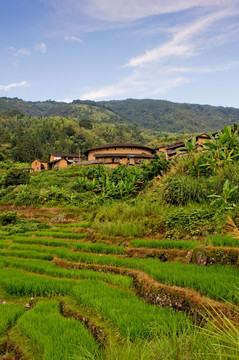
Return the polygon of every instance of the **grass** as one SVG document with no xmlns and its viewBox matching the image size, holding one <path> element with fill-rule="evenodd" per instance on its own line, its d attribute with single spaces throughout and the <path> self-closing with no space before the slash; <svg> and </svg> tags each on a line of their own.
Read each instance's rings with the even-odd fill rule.
<svg viewBox="0 0 239 360">
<path fill-rule="evenodd" d="M 210 245 L 218 247 L 222 246 L 223 247 L 239 247 L 239 239 L 229 235 L 209 235 L 208 237 L 207 235 L 206 242 L 209 246 Z"/>
<path fill-rule="evenodd" d="M 160 334 L 164 333 L 164 334 L 172 332 L 174 328 L 177 328 L 178 334 L 184 328 L 190 326 L 190 322 L 186 315 L 182 313 L 174 313 L 172 310 L 150 305 L 130 292 L 126 292 L 120 289 L 113 288 L 106 284 L 98 281 L 90 281 L 86 280 L 83 281 L 73 288 L 73 295 L 77 302 L 95 310 L 112 321 L 112 323 L 118 327 L 122 335 L 126 337 L 128 335 L 131 339 L 135 339 L 137 337 L 148 337 L 151 333 L 156 331 Z"/>
<path fill-rule="evenodd" d="M 135 239 L 130 242 L 130 246 L 137 248 L 146 248 L 167 249 L 173 249 L 190 250 L 195 248 L 199 246 L 201 243 L 200 241 L 180 240 L 176 240 L 166 239 L 162 240 L 150 239 Z"/>
<path fill-rule="evenodd" d="M 73 319 L 67 319 L 60 315 L 59 304 L 55 301 L 43 302 L 38 303 L 34 309 L 28 312 L 18 320 L 18 326 L 20 329 L 31 341 L 39 346 L 43 354 L 42 359 L 45 360 L 62 360 L 71 359 L 77 354 L 79 355 L 84 359 L 95 356 L 99 350 L 99 348 L 92 336 L 81 323 Z"/>
</svg>

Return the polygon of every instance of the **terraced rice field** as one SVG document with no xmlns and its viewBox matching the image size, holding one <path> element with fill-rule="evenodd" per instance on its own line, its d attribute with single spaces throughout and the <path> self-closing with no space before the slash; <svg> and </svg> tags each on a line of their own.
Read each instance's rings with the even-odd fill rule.
<svg viewBox="0 0 239 360">
<path fill-rule="evenodd" d="M 231 265 L 218 264 L 202 266 L 192 263 L 194 249 L 200 251 L 204 244 L 196 241 L 158 240 L 139 239 L 117 245 L 102 241 L 90 241 L 86 228 L 90 225 L 86 222 L 74 224 L 59 224 L 48 230 L 9 236 L 2 231 L 0 238 L 0 356 L 4 359 L 46 360 L 87 359 L 109 360 L 172 359 L 211 359 L 212 353 L 224 355 L 231 351 L 231 356 L 238 356 L 239 350 L 224 348 L 218 339 L 210 340 L 210 320 L 206 325 L 204 316 L 210 318 L 209 311 L 215 319 L 218 314 L 234 322 L 238 322 L 238 269 L 231 259 Z M 223 247 L 227 244 L 225 238 L 217 238 L 206 239 L 210 251 L 219 251 L 226 258 L 228 254 Z M 229 240 L 235 258 L 239 253 L 236 240 Z"/>
</svg>

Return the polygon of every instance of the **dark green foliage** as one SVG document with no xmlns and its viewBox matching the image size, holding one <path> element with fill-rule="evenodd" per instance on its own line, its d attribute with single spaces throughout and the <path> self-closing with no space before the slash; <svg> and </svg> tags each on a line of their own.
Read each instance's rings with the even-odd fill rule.
<svg viewBox="0 0 239 360">
<path fill-rule="evenodd" d="M 2 230 L 8 234 L 8 235 L 16 233 L 24 233 L 27 231 L 35 231 L 39 229 L 48 229 L 49 225 L 42 223 L 37 223 L 36 220 L 32 219 L 28 220 L 24 220 L 22 219 L 18 216 L 16 211 L 14 212 L 7 211 L 7 212 L 2 213 L 0 216 L 0 230 Z"/>
<path fill-rule="evenodd" d="M 0 226 L 5 226 L 11 224 L 11 225 L 14 224 L 21 222 L 21 220 L 19 216 L 17 215 L 17 211 L 13 212 L 8 211 L 1 214 L 0 215 Z"/>
<path fill-rule="evenodd" d="M 201 208 L 188 208 L 180 207 L 175 209 L 168 213 L 164 220 L 165 223 L 168 228 L 175 229 L 176 231 L 180 229 L 183 230 L 183 229 L 190 232 L 194 229 L 198 229 L 203 230 L 202 226 L 208 225 L 212 230 L 212 220 L 214 216 L 215 212 L 213 209 Z"/>
<path fill-rule="evenodd" d="M 148 162 L 142 164 L 141 167 L 144 171 L 145 175 L 144 176 L 145 179 L 150 180 L 157 176 L 161 176 L 169 169 L 170 165 L 169 161 L 167 161 L 165 155 L 159 156 L 160 155 L 155 155 L 155 158 L 148 163 Z"/>
<path fill-rule="evenodd" d="M 30 176 L 29 169 L 25 169 L 13 168 L 7 172 L 5 176 L 3 185 L 6 187 L 11 186 L 16 186 L 22 184 L 28 184 L 30 181 Z"/>
</svg>

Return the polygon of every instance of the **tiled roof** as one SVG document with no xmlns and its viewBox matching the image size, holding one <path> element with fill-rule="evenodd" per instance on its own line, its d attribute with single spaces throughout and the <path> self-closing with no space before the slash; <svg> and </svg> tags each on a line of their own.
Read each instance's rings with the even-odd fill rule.
<svg viewBox="0 0 239 360">
<path fill-rule="evenodd" d="M 83 154 L 88 155 L 89 152 L 94 150 L 103 149 L 119 147 L 128 147 L 144 149 L 151 152 L 151 153 L 155 153 L 156 151 L 154 149 L 147 147 L 143 145 L 130 143 L 112 143 L 114 144 L 110 144 L 100 145 L 95 147 L 87 150 L 87 151 Z"/>
</svg>

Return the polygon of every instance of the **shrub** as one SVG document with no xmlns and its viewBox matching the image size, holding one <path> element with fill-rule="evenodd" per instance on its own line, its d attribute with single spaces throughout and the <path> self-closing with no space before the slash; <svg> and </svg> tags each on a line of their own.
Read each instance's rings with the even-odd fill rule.
<svg viewBox="0 0 239 360">
<path fill-rule="evenodd" d="M 4 186 L 6 187 L 11 186 L 16 186 L 22 184 L 28 184 L 30 181 L 30 174 L 29 169 L 11 168 L 13 169 L 8 170 L 8 171 L 5 176 L 4 182 Z"/>
<path fill-rule="evenodd" d="M 165 179 L 164 184 L 164 190 L 163 199 L 168 203 L 175 205 L 185 205 L 190 202 L 194 202 L 201 203 L 207 199 L 207 190 L 205 180 L 195 178 L 185 175 L 171 175 Z"/>
<path fill-rule="evenodd" d="M 5 226 L 11 224 L 15 224 L 21 222 L 21 220 L 19 216 L 17 215 L 17 211 L 13 212 L 7 211 L 0 215 L 0 224 L 1 226 Z"/>
<path fill-rule="evenodd" d="M 179 230 L 178 229 L 190 231 L 190 232 L 194 229 L 198 229 L 202 230 L 202 226 L 206 225 L 210 225 L 210 228 L 213 229 L 213 222 L 212 222 L 215 211 L 209 208 L 198 208 L 188 207 L 186 208 L 180 207 L 174 209 L 165 216 L 164 221 L 167 227 L 172 229 Z"/>
</svg>

